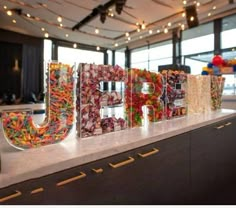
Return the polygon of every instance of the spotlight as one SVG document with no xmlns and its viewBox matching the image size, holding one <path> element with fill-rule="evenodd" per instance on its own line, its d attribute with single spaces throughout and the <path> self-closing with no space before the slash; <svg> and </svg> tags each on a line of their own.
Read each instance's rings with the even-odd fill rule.
<svg viewBox="0 0 236 208">
<path fill-rule="evenodd" d="M 103 24 L 105 22 L 107 13 L 105 9 L 103 7 L 100 12 L 100 20 Z"/>
<path fill-rule="evenodd" d="M 116 12 L 120 15 L 126 2 L 126 0 L 116 0 Z"/>
</svg>

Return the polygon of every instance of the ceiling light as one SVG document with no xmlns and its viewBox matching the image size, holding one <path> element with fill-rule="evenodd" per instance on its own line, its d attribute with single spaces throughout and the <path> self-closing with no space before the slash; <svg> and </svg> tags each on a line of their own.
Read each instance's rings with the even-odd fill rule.
<svg viewBox="0 0 236 208">
<path fill-rule="evenodd" d="M 73 48 L 77 48 L 77 44 L 75 42 L 73 45 Z"/>
<path fill-rule="evenodd" d="M 182 31 L 183 30 L 185 29 L 185 25 L 183 23 L 181 26 Z"/>
<path fill-rule="evenodd" d="M 45 31 L 45 28 L 41 28 L 42 31 Z"/>
<path fill-rule="evenodd" d="M 139 22 L 136 22 L 136 25 L 139 26 Z"/>
<path fill-rule="evenodd" d="M 186 15 L 184 11 L 182 14 L 182 17 L 185 17 Z"/>
<path fill-rule="evenodd" d="M 131 39 L 131 37 L 128 37 L 128 41 L 132 40 Z"/>
<path fill-rule="evenodd" d="M 14 19 L 11 21 L 14 23 L 16 23 L 16 20 Z"/>
<path fill-rule="evenodd" d="M 185 0 L 183 0 L 183 4 L 186 5 L 187 3 L 187 1 Z"/>
<path fill-rule="evenodd" d="M 118 43 L 115 43 L 114 46 L 117 47 L 118 45 Z"/>
<path fill-rule="evenodd" d="M 64 24 L 60 23 L 60 27 L 63 27 L 63 25 Z"/>
<path fill-rule="evenodd" d="M 146 27 L 145 22 L 144 24 L 144 20 L 141 26 L 141 30 L 142 28 L 144 30 Z"/>
<path fill-rule="evenodd" d="M 66 34 L 64 35 L 67 37 L 70 35 Z"/>
<path fill-rule="evenodd" d="M 26 16 L 30 18 L 31 16 L 28 12 Z"/>
<path fill-rule="evenodd" d="M 47 34 L 46 32 L 44 35 L 45 38 L 48 38 L 49 36 L 48 32 Z"/>
<path fill-rule="evenodd" d="M 168 26 L 170 27 L 171 26 L 171 22 L 168 22 Z"/>
<path fill-rule="evenodd" d="M 95 30 L 96 35 L 97 34 L 99 34 L 99 29 L 97 27 Z"/>
<path fill-rule="evenodd" d="M 12 16 L 12 11 L 8 10 L 7 13 L 8 16 Z"/>
<path fill-rule="evenodd" d="M 164 31 L 164 33 L 168 33 L 168 28 L 165 28 Z"/>
<path fill-rule="evenodd" d="M 157 33 L 160 33 L 160 30 L 158 28 Z"/>
<path fill-rule="evenodd" d="M 140 28 L 137 28 L 137 32 L 140 32 Z"/>
<path fill-rule="evenodd" d="M 144 38 L 142 37 L 144 36 L 139 36 L 140 39 Z"/>
<path fill-rule="evenodd" d="M 194 19 L 194 16 L 191 16 L 190 19 L 190 21 L 194 21 L 195 17 Z"/>
<path fill-rule="evenodd" d="M 149 30 L 149 34 L 152 34 L 154 32 L 151 30 Z"/>
<path fill-rule="evenodd" d="M 129 35 L 128 31 L 127 33 L 126 31 L 125 36 L 128 37 Z"/>
<path fill-rule="evenodd" d="M 62 17 L 60 16 L 58 16 L 57 19 L 58 22 L 62 22 Z"/>
<path fill-rule="evenodd" d="M 211 16 L 211 13 L 208 13 L 208 16 Z"/>
<path fill-rule="evenodd" d="M 100 49 L 99 45 L 98 47 L 97 45 L 96 50 L 99 51 Z"/>
<path fill-rule="evenodd" d="M 6 11 L 7 8 L 8 7 L 4 5 L 3 7 Z"/>
<path fill-rule="evenodd" d="M 198 3 L 195 5 L 200 6 L 200 2 L 196 2 Z"/>
<path fill-rule="evenodd" d="M 216 8 L 216 6 L 213 6 L 213 10 L 217 9 Z"/>
</svg>

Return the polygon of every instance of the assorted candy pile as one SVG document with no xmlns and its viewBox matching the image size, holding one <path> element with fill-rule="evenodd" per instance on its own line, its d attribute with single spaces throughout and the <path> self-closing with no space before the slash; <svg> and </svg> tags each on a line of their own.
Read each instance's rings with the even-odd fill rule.
<svg viewBox="0 0 236 208">
<path fill-rule="evenodd" d="M 148 117 L 149 121 L 155 122 L 162 120 L 164 115 L 163 111 L 164 107 L 160 98 L 163 93 L 163 82 L 162 75 L 152 72 L 146 70 L 142 70 L 133 68 L 128 70 L 128 79 L 126 83 L 125 98 L 125 103 L 126 117 L 129 127 L 141 126 L 143 121 L 144 117 L 142 109 L 142 106 L 147 106 L 149 110 Z M 142 91 L 144 83 L 149 83 L 148 93 L 143 93 Z"/>
<path fill-rule="evenodd" d="M 67 136 L 73 125 L 74 119 L 74 92 L 73 94 L 74 83 L 73 72 L 69 65 L 60 64 L 56 63 L 51 63 L 49 66 L 49 77 L 48 96 L 48 101 L 46 115 L 46 119 L 44 123 L 38 126 L 34 124 L 31 114 L 32 114 L 31 110 L 19 111 L 2 111 L 2 123 L 5 136 L 10 144 L 20 149 L 24 149 L 36 147 L 45 145 L 55 143 L 62 140 Z"/>
<path fill-rule="evenodd" d="M 122 97 L 120 93 L 115 91 L 111 91 L 113 92 L 102 92 L 101 99 L 101 106 L 111 106 L 119 104 L 122 104 Z"/>
<path fill-rule="evenodd" d="M 123 122 L 117 122 L 123 119 L 109 118 L 101 119 L 100 110 L 102 106 L 112 106 L 118 104 L 122 104 L 122 97 L 119 93 L 114 91 L 110 92 L 101 92 L 99 86 L 100 82 L 105 81 L 125 81 L 126 77 L 125 70 L 118 66 L 103 65 L 87 64 L 80 64 L 78 71 L 77 94 L 77 104 L 76 108 L 77 112 L 77 132 L 80 137 L 86 137 L 118 130 L 125 128 L 125 124 L 120 125 Z M 119 128 L 115 128 L 115 126 L 120 126 Z"/>
<path fill-rule="evenodd" d="M 101 126 L 103 133 L 107 133 L 115 131 L 122 130 L 127 128 L 126 123 L 126 121 L 124 119 L 120 118 L 118 119 L 113 116 L 114 117 L 110 117 L 104 118 L 101 120 Z"/>
<path fill-rule="evenodd" d="M 211 108 L 212 110 L 216 110 L 221 108 L 221 100 L 224 86 L 225 80 L 225 78 L 220 76 L 211 76 Z"/>
<path fill-rule="evenodd" d="M 188 114 L 203 113 L 205 113 L 210 112 L 211 108 L 211 77 L 209 76 L 195 75 L 191 75 L 189 74 L 187 78 L 187 98 Z"/>
<path fill-rule="evenodd" d="M 76 90 L 77 95 L 76 104 L 77 118 L 76 129 L 80 137 L 86 137 L 125 129 L 128 127 L 142 126 L 145 116 L 142 108 L 146 105 L 147 113 L 147 121 L 156 122 L 162 120 L 166 117 L 168 119 L 185 115 L 187 114 L 187 103 L 188 105 L 188 113 L 196 113 L 219 109 L 221 106 L 221 98 L 223 90 L 225 78 L 218 76 L 200 76 L 188 75 L 182 71 L 164 70 L 161 74 L 144 70 L 134 68 L 127 71 L 118 66 L 87 64 L 80 64 L 78 71 L 78 80 Z M 64 139 L 68 134 L 72 128 L 74 121 L 74 81 L 72 68 L 68 65 L 57 63 L 49 63 L 48 81 L 46 101 L 46 117 L 44 122 L 38 125 L 33 122 L 31 109 L 2 111 L 2 123 L 5 136 L 10 144 L 19 149 L 24 149 L 37 147 L 58 142 Z M 121 94 L 115 91 L 107 92 L 100 91 L 100 82 L 125 82 L 125 104 L 123 101 Z M 117 107 L 124 104 L 126 118 L 117 118 L 114 116 L 102 118 L 101 113 L 103 108 Z"/>
<path fill-rule="evenodd" d="M 187 74 L 182 71 L 167 70 L 163 70 L 162 73 L 164 79 L 165 85 L 166 91 L 165 89 L 165 94 L 164 98 L 162 98 L 165 102 L 166 106 L 165 107 L 165 114 L 167 119 L 168 119 L 181 116 L 186 115 L 187 111 L 185 96 L 186 94 L 187 78 Z"/>
</svg>

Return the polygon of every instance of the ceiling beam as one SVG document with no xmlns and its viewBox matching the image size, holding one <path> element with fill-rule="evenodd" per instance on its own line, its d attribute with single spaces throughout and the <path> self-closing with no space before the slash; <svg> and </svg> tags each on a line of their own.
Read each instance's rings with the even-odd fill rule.
<svg viewBox="0 0 236 208">
<path fill-rule="evenodd" d="M 116 0 L 111 0 L 109 1 L 103 5 L 100 5 L 93 9 L 91 13 L 79 22 L 74 26 L 73 27 L 72 29 L 73 31 L 77 29 L 78 30 L 83 26 L 94 19 L 95 18 L 104 11 L 105 11 L 116 3 Z"/>
</svg>

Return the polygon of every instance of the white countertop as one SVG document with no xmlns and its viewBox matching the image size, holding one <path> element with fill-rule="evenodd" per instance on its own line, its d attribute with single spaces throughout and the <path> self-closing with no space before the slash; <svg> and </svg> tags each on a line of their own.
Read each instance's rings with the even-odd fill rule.
<svg viewBox="0 0 236 208">
<path fill-rule="evenodd" d="M 38 110 L 44 110 L 46 105 L 43 103 L 36 103 L 34 104 L 26 104 L 10 105 L 0 105 L 0 114 L 1 112 L 1 111 L 5 110 L 18 109 L 25 109 L 29 108 L 33 110 L 33 111 Z"/>
<path fill-rule="evenodd" d="M 236 110 L 223 109 L 218 111 L 207 114 L 198 114 L 150 124 L 148 127 L 142 127 L 124 130 L 93 137 L 85 138 L 77 138 L 74 128 L 69 137 L 60 143 L 23 151 L 17 150 L 10 146 L 4 138 L 1 128 L 0 132 L 1 169 L 0 176 L 0 188 L 26 180 L 38 177 L 59 171 L 64 169 L 83 164 L 120 153 L 129 150 L 145 145 L 164 139 L 204 126 L 220 121 L 223 119 L 234 117 L 236 116 Z M 35 122 L 40 123 L 43 119 L 43 115 L 34 115 Z"/>
</svg>

